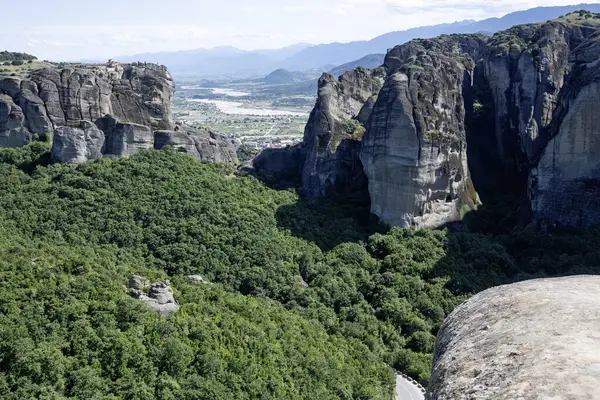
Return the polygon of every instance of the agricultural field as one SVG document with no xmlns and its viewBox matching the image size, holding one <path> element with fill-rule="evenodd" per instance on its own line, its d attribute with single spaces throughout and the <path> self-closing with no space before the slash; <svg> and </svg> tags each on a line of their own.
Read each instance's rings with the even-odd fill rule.
<svg viewBox="0 0 600 400">
<path fill-rule="evenodd" d="M 237 137 L 242 144 L 250 148 L 259 149 L 270 147 L 284 147 L 301 142 L 306 123 L 315 101 L 316 83 L 308 81 L 302 85 L 271 85 L 255 80 L 231 82 L 199 81 L 178 82 L 174 105 L 175 116 L 182 123 L 193 126 L 200 126 Z"/>
</svg>

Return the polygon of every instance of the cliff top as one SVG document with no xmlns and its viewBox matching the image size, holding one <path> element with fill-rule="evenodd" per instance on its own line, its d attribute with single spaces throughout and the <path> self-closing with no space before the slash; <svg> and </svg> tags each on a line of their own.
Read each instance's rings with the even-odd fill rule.
<svg viewBox="0 0 600 400">
<path fill-rule="evenodd" d="M 59 62 L 41 61 L 34 59 L 24 61 L 22 64 L 16 65 L 5 63 L 0 66 L 0 79 L 11 77 L 19 79 L 28 79 L 37 72 L 46 69 L 61 71 L 65 69 L 90 70 L 103 70 L 107 71 L 116 70 L 120 68 L 137 67 L 153 70 L 162 73 L 167 73 L 167 68 L 161 65 L 150 63 L 137 62 L 131 63 L 120 63 L 110 60 L 106 63 L 69 63 Z"/>
<path fill-rule="evenodd" d="M 444 324 L 438 336 L 432 379 L 427 395 L 427 399 L 538 399 L 542 398 L 563 399 L 588 399 L 597 398 L 597 390 L 600 380 L 600 330 L 598 322 L 600 315 L 600 276 L 579 276 L 566 278 L 534 280 L 491 289 L 479 294 L 455 310 Z"/>
</svg>

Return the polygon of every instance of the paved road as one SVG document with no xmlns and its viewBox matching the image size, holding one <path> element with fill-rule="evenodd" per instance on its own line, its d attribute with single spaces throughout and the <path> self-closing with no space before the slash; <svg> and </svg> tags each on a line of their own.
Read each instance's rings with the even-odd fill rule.
<svg viewBox="0 0 600 400">
<path fill-rule="evenodd" d="M 396 375 L 396 400 L 423 400 L 425 399 L 424 395 L 420 389 L 414 384 L 400 375 Z"/>
</svg>

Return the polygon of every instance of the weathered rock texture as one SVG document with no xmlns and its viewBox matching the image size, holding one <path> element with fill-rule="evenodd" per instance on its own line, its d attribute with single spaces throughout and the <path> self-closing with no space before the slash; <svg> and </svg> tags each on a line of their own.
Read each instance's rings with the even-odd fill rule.
<svg viewBox="0 0 600 400">
<path fill-rule="evenodd" d="M 592 276 L 537 280 L 490 289 L 474 297 L 454 311 L 445 322 L 438 335 L 432 375 L 426 398 L 430 400 L 539 399 L 574 400 L 599 399 L 600 369 L 600 277 Z"/>
<path fill-rule="evenodd" d="M 75 164 L 97 159 L 102 157 L 102 152 L 105 141 L 105 135 L 96 125 L 88 121 L 80 121 L 79 124 L 72 123 L 73 126 L 65 126 L 57 128 L 54 132 L 53 143 L 51 154 L 53 161 L 68 164 Z"/>
<path fill-rule="evenodd" d="M 350 190 L 363 187 L 366 183 L 359 157 L 362 137 L 376 97 L 383 84 L 386 71 L 382 68 L 374 70 L 360 68 L 345 73 L 338 79 L 329 74 L 324 74 L 319 81 L 318 98 L 305 129 L 303 149 L 306 155 L 302 176 L 302 192 L 309 197 L 317 197 L 326 194 L 329 189 Z"/>
<path fill-rule="evenodd" d="M 159 282 L 150 284 L 146 278 L 139 276 L 133 276 L 129 281 L 130 295 L 134 298 L 146 304 L 155 312 L 167 315 L 178 312 L 180 308 L 180 306 L 174 298 L 173 292 L 168 282 Z M 143 291 L 150 286 L 150 288 L 147 294 Z"/>
<path fill-rule="evenodd" d="M 367 182 L 360 158 L 361 142 L 376 99 L 385 79 L 385 68 L 371 70 L 359 68 L 345 73 L 338 79 L 327 73 L 323 74 L 318 83 L 318 97 L 305 129 L 303 143 L 287 149 L 266 149 L 253 160 L 250 166 L 244 166 L 245 170 L 249 171 L 259 176 L 268 183 L 280 188 L 295 186 L 301 187 L 303 195 L 312 198 L 323 196 L 331 190 L 335 191 L 361 194 L 367 192 Z"/>
<path fill-rule="evenodd" d="M 542 222 L 548 221 L 574 227 L 586 227 L 600 224 L 600 39 L 600 16 L 583 20 L 588 23 L 565 30 L 564 35 L 568 44 L 566 54 L 560 54 L 568 63 L 567 73 L 563 78 L 561 90 L 556 97 L 552 118 L 544 131 L 546 138 L 545 145 L 536 167 L 530 174 L 530 195 L 533 215 L 536 220 Z"/>
<path fill-rule="evenodd" d="M 165 67 L 151 64 L 139 65 L 86 66 L 60 69 L 47 68 L 34 71 L 29 80 L 20 80 L 13 78 L 6 78 L 0 81 L 0 93 L 11 98 L 13 103 L 19 107 L 23 115 L 20 127 L 25 129 L 31 134 L 52 134 L 57 127 L 82 120 L 94 121 L 109 114 L 120 120 L 147 126 L 153 129 L 174 129 L 174 123 L 171 104 L 174 91 L 173 81 Z M 18 144 L 19 133 L 15 133 L 18 139 L 12 142 Z"/>
<path fill-rule="evenodd" d="M 24 145 L 33 141 L 34 135 L 23 125 L 25 118 L 22 110 L 13 100 L 10 96 L 0 94 L 0 147 L 7 147 L 11 148 L 24 146 Z"/>
<path fill-rule="evenodd" d="M 242 173 L 243 172 L 255 175 L 268 184 L 279 189 L 284 189 L 301 187 L 302 183 L 302 173 L 306 156 L 304 149 L 303 144 L 299 144 L 286 149 L 280 149 L 270 148 L 264 150 L 248 163 L 241 166 Z"/>
<path fill-rule="evenodd" d="M 34 72 L 30 80 L 37 88 L 41 99 L 46 107 L 47 115 L 56 127 L 66 122 L 85 119 L 93 121 L 110 113 L 121 120 L 148 126 L 154 129 L 172 129 L 174 125 L 171 105 L 174 88 L 172 78 L 165 67 L 152 64 L 137 65 L 118 65 L 110 67 L 98 66 L 84 68 L 44 69 Z"/>
<path fill-rule="evenodd" d="M 385 222 L 394 226 L 436 227 L 461 218 L 461 208 L 474 205 L 476 197 L 470 182 L 467 160 L 464 101 L 462 92 L 465 82 L 470 84 L 474 66 L 472 58 L 477 59 L 485 43 L 485 37 L 456 35 L 430 40 L 417 40 L 391 50 L 386 57 L 387 79 L 372 110 L 370 123 L 364 138 L 361 158 L 368 178 L 372 212 Z"/>
<path fill-rule="evenodd" d="M 452 35 L 426 40 L 416 40 L 394 48 L 387 54 L 383 73 L 359 69 L 346 74 L 338 80 L 327 74 L 320 79 L 318 99 L 307 126 L 303 144 L 288 150 L 263 152 L 254 162 L 255 171 L 274 180 L 294 181 L 293 174 L 301 181 L 302 192 L 309 197 L 324 195 L 329 189 L 359 191 L 366 175 L 372 212 L 391 225 L 423 227 L 437 227 L 458 219 L 478 201 L 478 191 L 484 201 L 506 196 L 529 201 L 534 221 L 551 221 L 570 226 L 587 226 L 600 224 L 600 126 L 599 121 L 600 15 L 577 12 L 550 22 L 519 26 L 490 37 L 478 35 Z M 364 127 L 364 137 L 360 142 L 352 129 L 360 128 L 359 121 Z M 374 78 L 385 78 L 381 91 Z"/>
<path fill-rule="evenodd" d="M 103 155 L 111 157 L 120 157 L 133 155 L 143 150 L 148 150 L 154 148 L 154 136 L 151 130 L 148 126 L 125 122 L 123 123 L 111 116 L 106 116 L 95 121 L 99 129 L 103 131 L 106 139 Z"/>
<path fill-rule="evenodd" d="M 196 129 L 187 127 L 183 128 L 178 131 L 156 131 L 154 134 L 154 149 L 161 149 L 166 146 L 171 146 L 182 152 L 187 153 L 202 161 L 236 164 L 238 162 L 235 142 L 223 135 L 204 129 Z"/>
<path fill-rule="evenodd" d="M 36 135 L 54 135 L 52 155 L 55 162 L 79 163 L 105 156 L 110 157 L 130 156 L 141 151 L 171 145 L 203 161 L 231 163 L 237 163 L 236 144 L 233 140 L 214 132 L 191 128 L 178 131 L 173 119 L 172 102 L 174 87 L 172 79 L 165 67 L 151 64 L 122 65 L 113 63 L 106 66 L 91 65 L 60 69 L 47 68 L 32 72 L 30 79 L 26 80 L 7 78 L 0 80 L 0 147 L 20 147 L 33 141 Z M 91 122 L 95 123 L 100 130 L 96 129 Z"/>
</svg>

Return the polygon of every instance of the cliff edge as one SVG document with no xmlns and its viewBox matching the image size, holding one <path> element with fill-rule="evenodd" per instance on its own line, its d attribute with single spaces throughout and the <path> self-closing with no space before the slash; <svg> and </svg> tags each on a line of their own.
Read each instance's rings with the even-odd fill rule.
<svg viewBox="0 0 600 400">
<path fill-rule="evenodd" d="M 565 278 L 536 280 L 490 289 L 477 295 L 459 307 L 447 318 L 438 335 L 431 379 L 426 398 L 430 400 L 539 399 L 578 400 L 600 399 L 600 369 L 600 276 L 579 276 Z"/>
</svg>

